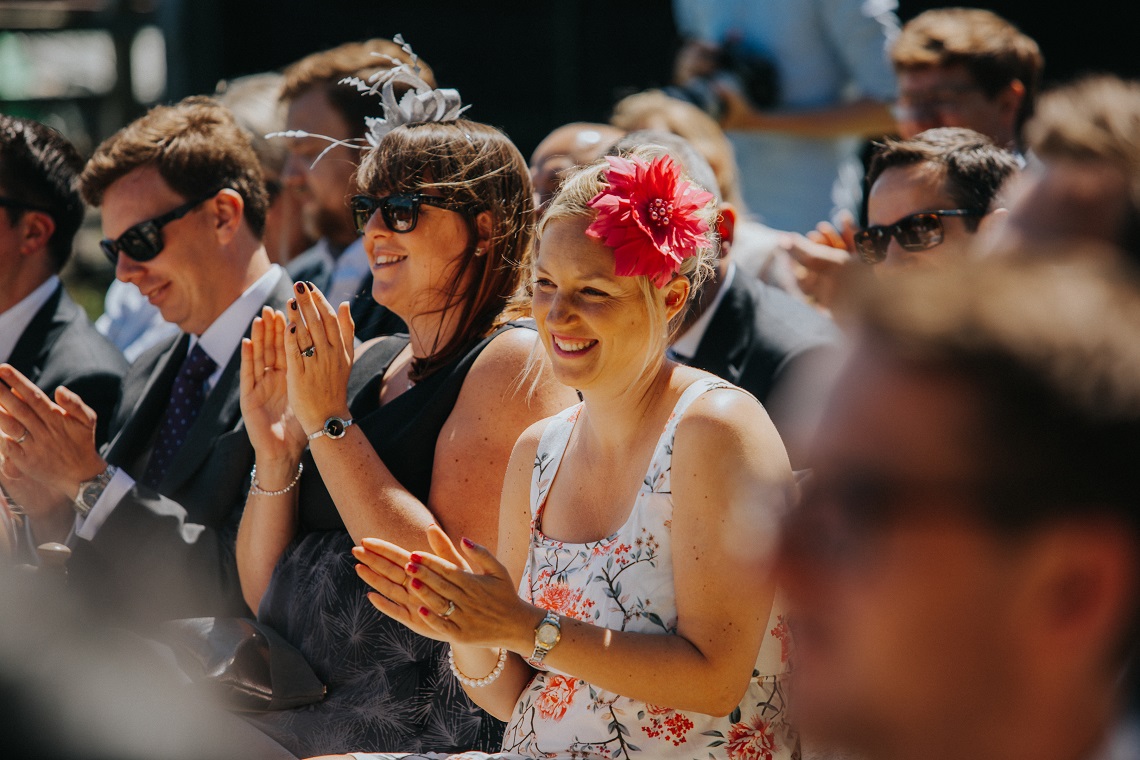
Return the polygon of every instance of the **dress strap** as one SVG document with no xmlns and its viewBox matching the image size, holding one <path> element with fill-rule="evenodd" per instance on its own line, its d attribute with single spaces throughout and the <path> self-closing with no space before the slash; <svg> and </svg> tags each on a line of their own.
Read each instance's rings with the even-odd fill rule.
<svg viewBox="0 0 1140 760">
<path fill-rule="evenodd" d="M 583 407 L 582 402 L 563 411 L 551 418 L 541 436 L 537 449 L 533 466 L 530 496 L 530 504 L 532 520 L 536 520 L 541 510 L 550 487 L 566 449 L 576 421 Z"/>
</svg>

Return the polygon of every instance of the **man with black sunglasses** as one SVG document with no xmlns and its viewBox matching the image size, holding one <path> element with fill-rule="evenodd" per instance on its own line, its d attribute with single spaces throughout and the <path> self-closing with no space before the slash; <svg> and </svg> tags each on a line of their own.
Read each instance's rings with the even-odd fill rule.
<svg viewBox="0 0 1140 760">
<path fill-rule="evenodd" d="M 74 237 L 81 225 L 85 208 L 76 183 L 84 163 L 74 148 L 61 134 L 37 122 L 0 114 L 0 362 L 10 365 L 51 396 L 61 385 L 85 398 L 99 416 L 95 439 L 101 444 L 106 440 L 110 418 L 118 402 L 127 365 L 120 352 L 97 333 L 83 310 L 69 297 L 58 275 L 71 256 Z M 15 424 L 5 431 L 18 441 L 25 432 Z"/>
<path fill-rule="evenodd" d="M 173 106 L 157 107 L 101 144 L 83 172 L 80 186 L 88 202 L 102 207 L 103 251 L 115 260 L 117 278 L 134 284 L 182 332 L 139 356 L 125 379 L 122 405 L 111 425 L 111 443 L 99 450 L 88 430 L 94 415 L 80 399 L 61 399 L 58 404 L 29 390 L 22 376 L 0 373 L 10 389 L 0 387 L 0 405 L 32 432 L 12 461 L 24 479 L 65 497 L 28 513 L 37 532 L 71 543 L 70 585 L 108 613 L 150 620 L 201 615 L 248 614 L 240 592 L 234 559 L 234 542 L 248 487 L 253 454 L 239 411 L 240 342 L 264 307 L 285 308 L 292 286 L 283 269 L 270 263 L 260 239 L 268 203 L 257 158 L 231 113 L 211 99 L 194 97 Z"/>
<path fill-rule="evenodd" d="M 888 269 L 916 266 L 937 266 L 965 256 L 977 233 L 990 220 L 1000 190 L 1019 167 L 1016 155 L 993 144 L 985 135 L 967 129 L 946 127 L 928 130 L 908 140 L 886 140 L 877 146 L 867 173 L 866 225 L 854 234 L 855 251 L 867 264 L 879 264 Z"/>
</svg>

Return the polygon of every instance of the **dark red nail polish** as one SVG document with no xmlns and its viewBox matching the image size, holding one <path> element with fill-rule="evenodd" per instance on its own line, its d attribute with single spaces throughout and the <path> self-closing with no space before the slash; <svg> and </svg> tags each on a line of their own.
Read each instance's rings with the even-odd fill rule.
<svg viewBox="0 0 1140 760">
<path fill-rule="evenodd" d="M 423 587 L 424 583 L 417 578 L 413 578 L 410 582 L 411 587 L 418 590 Z"/>
<path fill-rule="evenodd" d="M 469 548 L 475 548 L 475 543 L 468 538 L 464 537 L 462 540 L 463 545 Z"/>
<path fill-rule="evenodd" d="M 295 285 L 297 293 L 305 293 L 305 283 L 300 282 Z"/>
<path fill-rule="evenodd" d="M 295 333 L 296 331 L 296 325 L 294 324 L 295 325 L 290 325 L 290 333 Z"/>
<path fill-rule="evenodd" d="M 409 564 L 406 569 L 406 572 L 410 574 L 415 574 L 420 570 L 420 565 L 414 564 Z"/>
<path fill-rule="evenodd" d="M 309 291 L 311 292 L 315 291 L 315 285 L 310 281 L 308 281 L 305 283 Z"/>
<path fill-rule="evenodd" d="M 423 616 L 428 616 L 431 614 L 429 610 L 425 607 L 420 607 L 419 609 L 419 613 Z"/>
<path fill-rule="evenodd" d="M 292 310 L 297 310 L 298 308 L 297 304 L 296 299 L 290 299 L 289 305 Z"/>
<path fill-rule="evenodd" d="M 410 553 L 410 562 L 418 564 L 422 564 L 422 556 L 417 553 Z"/>
</svg>

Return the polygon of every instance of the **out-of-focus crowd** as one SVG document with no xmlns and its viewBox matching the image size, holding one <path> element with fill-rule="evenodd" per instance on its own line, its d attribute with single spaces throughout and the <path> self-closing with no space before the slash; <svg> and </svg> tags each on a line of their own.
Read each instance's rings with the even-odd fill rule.
<svg viewBox="0 0 1140 760">
<path fill-rule="evenodd" d="M 674 2 L 684 43 L 669 87 L 623 97 L 607 122 L 557 125 L 526 160 L 501 129 L 466 118 L 464 102 L 401 37 L 348 43 L 147 112 L 83 158 L 61 134 L 32 120 L 0 114 L 0 718 L 0 755 L 31 758 L 239 757 L 620 758 L 1023 758 L 1093 760 L 1140 757 L 1134 672 L 1140 599 L 1140 83 L 1101 74 L 1040 91 L 1044 59 L 1036 43 L 999 15 L 969 7 L 928 10 L 900 27 L 890 2 Z M 94 325 L 59 280 L 87 208 L 98 208 L 114 281 Z"/>
</svg>

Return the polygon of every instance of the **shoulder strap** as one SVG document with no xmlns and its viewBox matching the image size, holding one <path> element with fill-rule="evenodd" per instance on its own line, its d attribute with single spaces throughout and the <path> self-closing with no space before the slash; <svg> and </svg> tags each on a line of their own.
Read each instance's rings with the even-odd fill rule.
<svg viewBox="0 0 1140 760">
<path fill-rule="evenodd" d="M 536 452 L 532 472 L 530 507 L 532 519 L 537 517 L 565 452 L 576 421 L 584 405 L 580 403 L 563 411 L 551 418 L 549 423 L 543 431 Z"/>
</svg>

